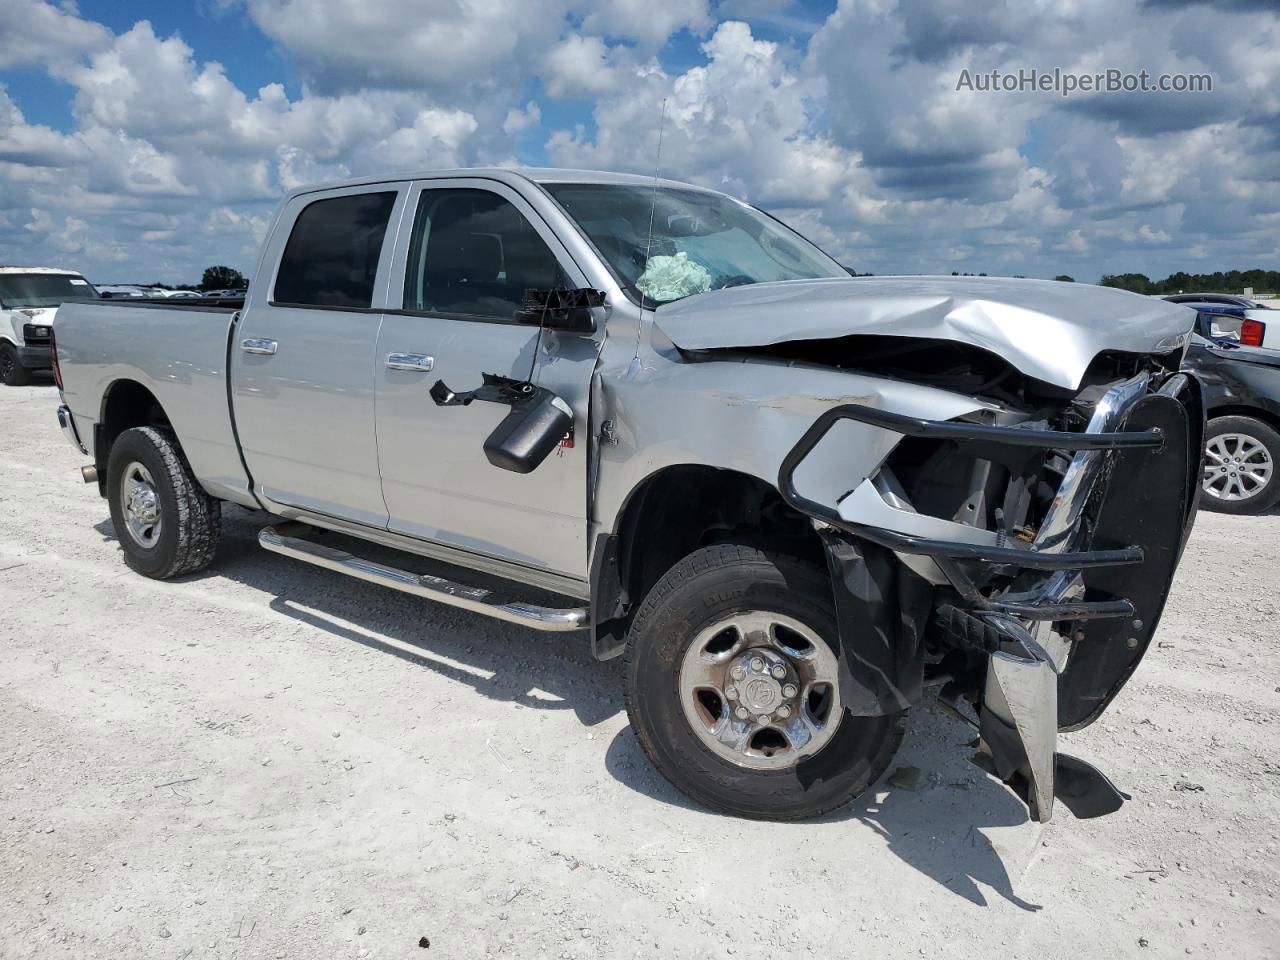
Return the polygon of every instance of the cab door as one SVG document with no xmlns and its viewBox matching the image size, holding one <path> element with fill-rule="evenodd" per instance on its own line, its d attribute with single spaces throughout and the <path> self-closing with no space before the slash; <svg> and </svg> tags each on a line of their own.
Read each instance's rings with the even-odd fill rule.
<svg viewBox="0 0 1280 960">
<path fill-rule="evenodd" d="M 290 201 L 264 252 L 262 262 L 279 266 L 254 283 L 232 343 L 230 369 L 235 418 L 241 447 L 258 495 L 278 504 L 385 528 L 387 516 L 380 480 L 374 416 L 377 338 L 394 244 L 389 240 L 409 185 L 390 183 L 305 194 Z"/>
<path fill-rule="evenodd" d="M 516 322 L 513 316 L 528 289 L 586 286 L 586 278 L 543 220 L 515 189 L 483 177 L 421 181 L 411 192 L 397 246 L 396 273 L 405 280 L 398 308 L 386 311 L 378 341 L 377 426 L 383 489 L 391 530 L 517 564 L 586 579 L 587 408 L 589 384 L 602 332 L 591 335 L 559 333 Z M 557 393 L 574 411 L 573 445 L 562 445 L 530 474 L 520 475 L 492 466 L 483 455 L 482 444 L 511 408 L 481 400 L 466 406 L 437 406 L 428 392 L 440 380 L 456 393 L 477 388 L 484 372 L 534 382 Z"/>
</svg>

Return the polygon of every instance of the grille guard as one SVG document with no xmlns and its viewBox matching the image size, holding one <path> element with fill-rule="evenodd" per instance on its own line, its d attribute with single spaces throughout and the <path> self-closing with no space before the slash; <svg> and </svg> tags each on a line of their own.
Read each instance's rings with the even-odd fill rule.
<svg viewBox="0 0 1280 960">
<path fill-rule="evenodd" d="M 1153 535 L 1161 548 L 1175 550 L 1175 567 L 1195 517 L 1205 411 L 1199 382 L 1184 372 L 1168 377 L 1157 391 L 1152 391 L 1148 373 L 1111 386 L 1098 403 L 1087 429 L 1080 433 L 926 420 L 856 404 L 837 405 L 819 416 L 781 462 L 777 485 L 785 503 L 826 527 L 898 553 L 932 558 L 967 610 L 1040 622 L 1134 617 L 1133 600 L 1121 594 L 1104 600 L 1085 600 L 1069 595 L 1079 573 L 1144 564 L 1151 545 L 1140 542 L 1105 544 L 1095 531 L 1086 544 L 1081 519 L 1102 478 L 1116 466 L 1109 457 L 1113 451 L 1140 463 L 1131 466 L 1132 480 L 1139 480 L 1166 452 L 1167 430 L 1182 433 L 1181 417 L 1145 429 L 1123 430 L 1137 406 L 1156 397 L 1180 408 L 1185 418 L 1185 441 L 1179 436 L 1178 450 L 1167 451 L 1184 465 L 1163 479 L 1175 481 L 1169 492 L 1179 503 L 1176 532 L 1129 529 L 1128 533 Z M 1024 548 L 933 538 L 845 519 L 836 509 L 800 494 L 794 480 L 796 469 L 840 420 L 850 420 L 911 436 L 974 444 L 1040 448 L 1075 452 L 1036 539 Z M 1049 573 L 1037 589 L 995 597 L 984 596 L 961 565 L 965 560 Z M 1109 579 L 1095 574 L 1084 577 L 1097 592 Z M 1144 631 L 1149 635 L 1159 614 L 1158 608 Z M 1139 418 L 1161 423 L 1161 416 Z"/>
<path fill-rule="evenodd" d="M 1171 376 L 1155 392 L 1146 373 L 1113 386 L 1099 401 L 1086 431 L 1077 433 L 921 420 L 858 405 L 842 405 L 822 414 L 783 460 L 777 484 L 786 503 L 819 522 L 834 574 L 838 566 L 833 540 L 865 541 L 895 553 L 931 557 L 974 623 L 994 633 L 977 723 L 955 711 L 980 734 L 976 763 L 1008 785 L 1027 805 L 1034 820 L 1049 821 L 1057 797 L 1079 817 L 1099 816 L 1116 810 L 1127 797 L 1090 764 L 1056 751 L 1057 731 L 1079 729 L 1097 718 L 1127 681 L 1145 653 L 1162 612 L 1176 567 L 1195 518 L 1204 427 L 1204 408 L 1199 382 L 1184 373 Z M 1000 444 L 1075 452 L 1033 544 L 1023 548 L 931 538 L 847 519 L 836 510 L 801 495 L 794 485 L 795 470 L 837 422 L 845 418 L 907 435 L 986 445 Z M 923 652 L 917 646 L 910 664 L 904 662 L 905 639 L 888 648 L 883 637 L 861 645 L 841 627 L 842 660 L 869 697 L 848 707 L 858 714 L 887 712 L 913 702 Z M 968 560 L 1046 573 L 1034 590 L 994 597 L 984 596 L 961 566 Z M 1075 645 L 1051 633 L 1051 621 L 1100 621 Z M 838 611 L 863 601 L 862 597 L 842 597 L 835 577 Z M 944 692 L 942 702 L 955 704 L 960 691 Z M 1110 599 L 1083 599 L 1087 591 Z"/>
<path fill-rule="evenodd" d="M 1166 438 L 1160 429 L 1115 432 L 1111 430 L 1147 391 L 1149 376 L 1142 374 L 1109 390 L 1099 404 L 1087 430 L 1079 433 L 927 420 L 903 416 L 863 405 L 847 404 L 832 408 L 820 415 L 782 461 L 777 485 L 785 501 L 800 512 L 831 527 L 899 553 L 931 557 L 969 608 L 1042 621 L 1132 616 L 1134 607 L 1126 599 L 1063 602 L 1048 589 L 1010 601 L 984 597 L 956 561 L 976 561 L 1042 571 L 1067 571 L 1142 563 L 1145 557 L 1142 546 L 1134 544 L 1112 549 L 1067 551 L 1084 507 L 1104 466 L 1108 450 L 1162 450 Z M 1035 544 L 1024 548 L 935 539 L 847 520 L 833 508 L 803 496 L 793 482 L 796 469 L 839 420 L 852 420 L 910 436 L 970 443 L 1072 451 L 1075 455 Z"/>
</svg>

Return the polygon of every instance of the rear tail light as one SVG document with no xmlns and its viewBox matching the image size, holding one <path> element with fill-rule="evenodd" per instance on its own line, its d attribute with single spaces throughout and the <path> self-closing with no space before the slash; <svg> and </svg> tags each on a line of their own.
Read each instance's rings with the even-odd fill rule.
<svg viewBox="0 0 1280 960">
<path fill-rule="evenodd" d="M 1241 324 L 1240 344 L 1250 346 L 1261 347 L 1264 339 L 1266 326 L 1263 322 L 1246 317 Z"/>
<path fill-rule="evenodd" d="M 63 390 L 63 382 L 59 362 L 55 331 L 51 327 L 50 332 L 50 350 L 53 374 L 56 386 L 60 392 Z"/>
</svg>

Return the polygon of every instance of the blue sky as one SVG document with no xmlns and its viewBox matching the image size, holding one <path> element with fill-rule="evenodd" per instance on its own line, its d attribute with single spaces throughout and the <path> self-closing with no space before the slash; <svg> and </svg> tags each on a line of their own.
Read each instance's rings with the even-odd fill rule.
<svg viewBox="0 0 1280 960">
<path fill-rule="evenodd" d="M 538 164 L 651 171 L 660 102 L 668 100 L 663 174 L 722 188 L 775 212 L 858 270 L 880 273 L 977 272 L 1098 279 L 1102 273 L 1280 267 L 1280 14 L 1264 0 L 996 0 L 979 4 L 961 0 L 379 0 L 113 0 L 0 0 L 0 262 L 66 263 L 101 281 L 194 280 L 210 262 L 248 269 L 279 194 L 301 184 L 344 176 L 449 166 Z M 1107 69 L 1211 75 L 1212 93 L 987 93 L 955 90 L 961 72 L 1054 68 L 1087 74 Z"/>
</svg>

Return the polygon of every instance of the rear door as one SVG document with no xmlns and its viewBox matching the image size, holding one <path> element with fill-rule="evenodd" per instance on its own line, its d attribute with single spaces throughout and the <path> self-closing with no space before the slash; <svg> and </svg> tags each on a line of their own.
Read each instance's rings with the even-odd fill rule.
<svg viewBox="0 0 1280 960">
<path fill-rule="evenodd" d="M 231 378 L 239 439 L 258 493 L 276 503 L 381 527 L 386 526 L 387 512 L 382 496 L 374 418 L 376 351 L 381 309 L 385 302 L 393 245 L 390 240 L 409 185 L 392 183 L 313 193 L 294 198 L 283 213 L 261 262 L 271 273 L 253 285 L 232 345 Z"/>
<path fill-rule="evenodd" d="M 377 423 L 384 496 L 392 530 L 507 561 L 582 579 L 586 576 L 587 403 L 589 384 L 602 332 L 591 335 L 544 332 L 513 320 L 526 290 L 586 286 L 586 278 L 539 214 L 516 190 L 496 181 L 479 178 L 428 180 L 414 186 L 397 243 L 396 275 L 404 279 L 398 310 L 387 310 L 378 345 Z M 511 408 L 488 402 L 442 407 L 434 404 L 428 390 L 439 379 L 456 393 L 479 387 L 483 373 L 536 382 L 561 396 L 574 410 L 573 446 L 562 446 L 530 474 L 520 475 L 494 467 L 485 458 L 481 445 Z M 419 368 L 396 367 L 392 355 L 417 357 Z"/>
</svg>

